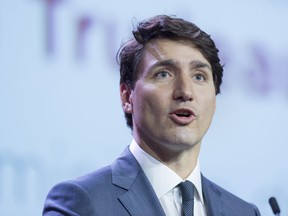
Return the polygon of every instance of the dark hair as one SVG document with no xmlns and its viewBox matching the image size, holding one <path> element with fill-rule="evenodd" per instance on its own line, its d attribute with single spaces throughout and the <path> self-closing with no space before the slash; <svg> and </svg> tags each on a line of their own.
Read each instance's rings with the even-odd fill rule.
<svg viewBox="0 0 288 216">
<path fill-rule="evenodd" d="M 159 15 L 139 23 L 133 33 L 134 38 L 128 41 L 121 46 L 117 54 L 119 65 L 120 63 L 120 84 L 125 83 L 129 88 L 133 89 L 137 78 L 138 67 L 143 55 L 146 44 L 153 39 L 165 38 L 176 41 L 180 40 L 189 41 L 196 47 L 209 62 L 211 64 L 216 94 L 220 93 L 220 86 L 222 82 L 223 70 L 218 54 L 219 51 L 216 47 L 214 42 L 211 37 L 194 24 L 179 18 L 163 15 Z M 131 129 L 133 128 L 132 121 L 132 115 L 125 112 L 126 123 Z"/>
</svg>

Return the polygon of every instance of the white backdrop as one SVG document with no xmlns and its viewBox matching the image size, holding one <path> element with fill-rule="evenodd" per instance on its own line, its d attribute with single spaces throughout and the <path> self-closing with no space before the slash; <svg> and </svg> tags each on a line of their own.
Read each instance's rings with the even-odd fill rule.
<svg viewBox="0 0 288 216">
<path fill-rule="evenodd" d="M 274 196 L 278 199 L 283 215 L 288 215 L 288 168 L 287 147 L 288 97 L 288 31 L 287 27 L 288 13 L 288 3 L 283 0 L 261 0 L 232 2 L 227 0 L 212 1 L 171 1 L 159 0 L 140 2 L 130 0 L 120 1 L 56 0 L 52 1 L 44 0 L 0 0 L 0 215 L 15 215 L 32 216 L 40 215 L 47 192 L 55 183 L 84 174 L 112 162 L 131 141 L 130 131 L 126 126 L 119 100 L 118 86 L 119 78 L 115 55 L 122 41 L 129 38 L 133 23 L 156 14 L 175 15 L 194 22 L 212 36 L 220 49 L 221 58 L 225 66 L 222 94 L 218 96 L 217 111 L 211 128 L 204 141 L 200 159 L 202 171 L 206 176 L 244 199 L 257 204 L 263 216 L 273 215 L 268 203 L 269 196 Z"/>
</svg>

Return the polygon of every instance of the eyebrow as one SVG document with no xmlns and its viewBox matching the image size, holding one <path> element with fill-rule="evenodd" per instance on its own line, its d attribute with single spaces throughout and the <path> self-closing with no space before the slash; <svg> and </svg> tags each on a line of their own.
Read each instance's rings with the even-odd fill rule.
<svg viewBox="0 0 288 216">
<path fill-rule="evenodd" d="M 193 69 L 203 68 L 207 68 L 211 70 L 211 69 L 210 65 L 199 60 L 192 60 L 194 61 L 190 62 L 190 66 L 191 65 Z"/>
<path fill-rule="evenodd" d="M 179 64 L 178 62 L 171 59 L 166 60 L 160 61 L 156 63 L 152 66 L 152 68 L 164 66 L 174 67 L 176 68 Z M 207 68 L 211 70 L 211 69 L 210 65 L 199 60 L 194 60 L 189 63 L 192 69 Z"/>
</svg>

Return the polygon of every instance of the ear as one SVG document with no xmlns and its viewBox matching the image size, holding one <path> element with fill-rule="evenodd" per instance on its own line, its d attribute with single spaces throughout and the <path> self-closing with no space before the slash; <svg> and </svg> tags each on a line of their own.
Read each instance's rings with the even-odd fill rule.
<svg viewBox="0 0 288 216">
<path fill-rule="evenodd" d="M 131 90 L 126 84 L 122 83 L 121 85 L 120 83 L 120 94 L 122 107 L 124 112 L 127 113 L 132 113 L 133 109 L 131 97 L 132 92 Z"/>
</svg>

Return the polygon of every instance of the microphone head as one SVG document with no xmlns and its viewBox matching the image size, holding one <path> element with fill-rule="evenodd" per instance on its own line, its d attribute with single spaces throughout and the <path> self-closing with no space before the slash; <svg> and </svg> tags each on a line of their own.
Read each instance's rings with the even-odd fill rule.
<svg viewBox="0 0 288 216">
<path fill-rule="evenodd" d="M 280 209 L 278 205 L 277 201 L 275 197 L 271 197 L 269 200 L 269 203 L 271 207 L 274 214 L 277 215 L 275 214 L 280 214 Z"/>
</svg>

